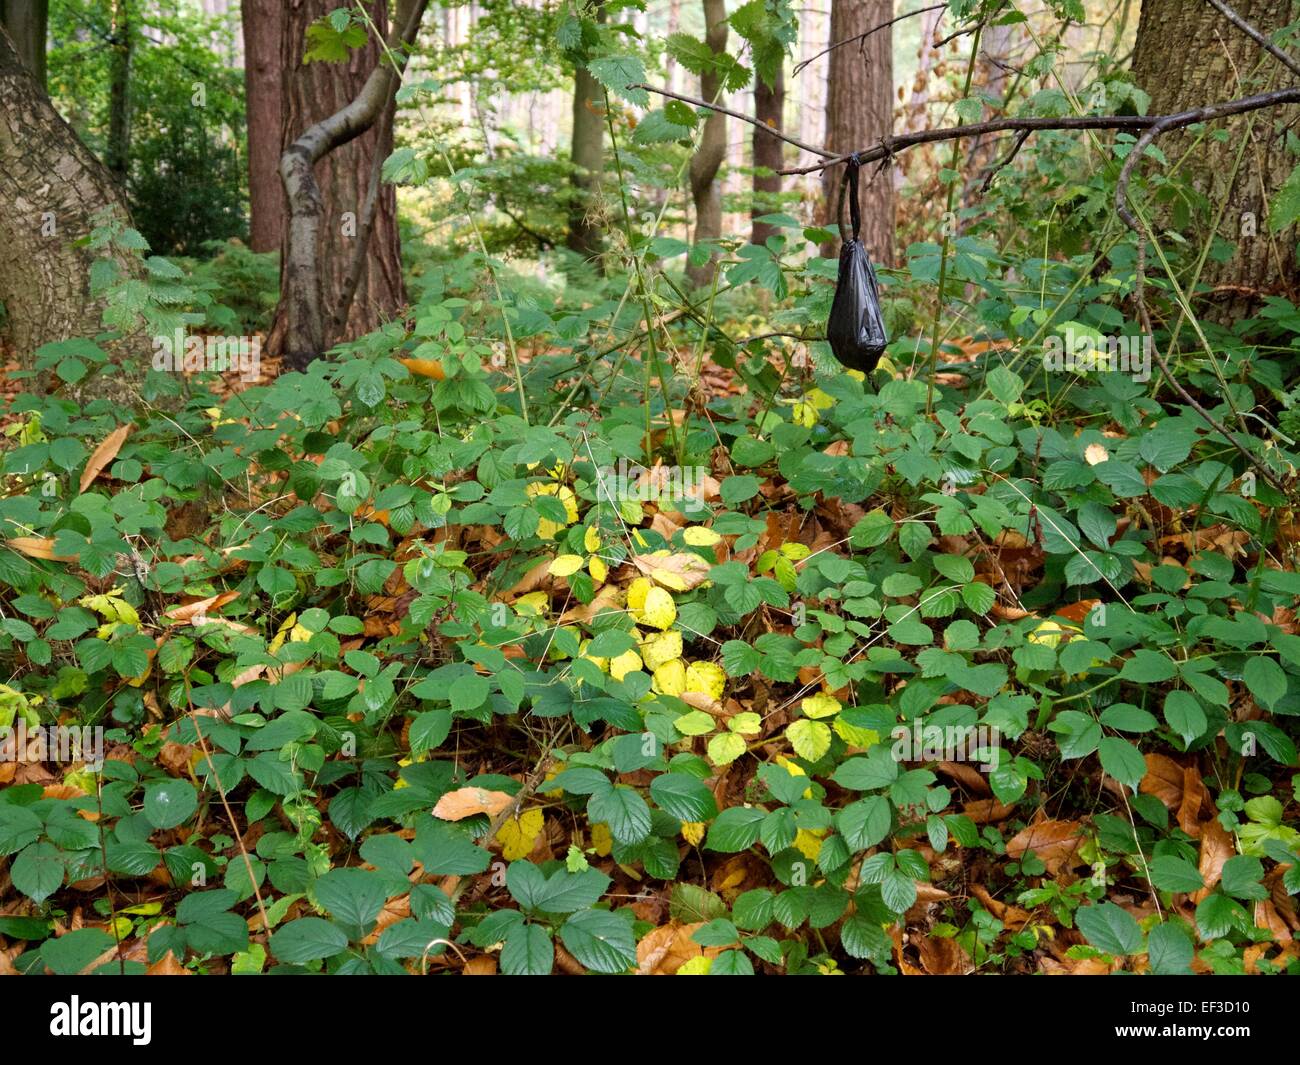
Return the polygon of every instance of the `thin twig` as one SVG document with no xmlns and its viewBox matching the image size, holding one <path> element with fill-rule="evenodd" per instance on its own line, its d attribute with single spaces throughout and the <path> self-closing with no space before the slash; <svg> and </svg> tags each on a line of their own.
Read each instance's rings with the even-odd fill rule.
<svg viewBox="0 0 1300 1065">
<path fill-rule="evenodd" d="M 1264 49 L 1276 58 L 1295 74 L 1300 75 L 1300 63 L 1278 47 L 1263 33 L 1244 19 L 1235 11 L 1221 0 L 1205 0 L 1237 28 L 1249 36 Z"/>
<path fill-rule="evenodd" d="M 821 148 L 814 147 L 782 133 L 766 123 L 755 118 L 714 103 L 710 103 L 701 99 L 644 84 L 631 85 L 630 88 L 640 89 L 729 116 L 758 127 L 766 133 L 809 153 L 816 155 L 824 159 L 833 159 L 833 153 Z"/>
<path fill-rule="evenodd" d="M 830 52 L 843 46 L 864 40 L 871 35 L 896 23 L 917 15 L 947 8 L 946 2 L 925 7 L 894 17 L 858 35 L 833 43 L 814 55 L 796 64 L 792 71 L 792 77 L 796 77 L 809 65 Z"/>
</svg>

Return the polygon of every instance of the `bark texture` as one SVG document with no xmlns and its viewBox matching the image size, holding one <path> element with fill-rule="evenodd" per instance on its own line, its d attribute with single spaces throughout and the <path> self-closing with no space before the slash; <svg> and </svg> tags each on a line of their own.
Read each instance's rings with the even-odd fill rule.
<svg viewBox="0 0 1300 1065">
<path fill-rule="evenodd" d="M 392 122 L 380 120 L 391 107 L 398 78 L 373 35 L 343 63 L 303 62 L 306 27 L 338 6 L 334 0 L 284 0 L 282 54 L 285 83 L 282 127 L 285 139 L 279 168 L 289 210 L 281 245 L 281 298 L 269 346 L 283 355 L 285 368 L 302 369 L 334 343 L 370 332 L 396 313 L 405 303 L 394 188 L 376 183 L 379 165 L 392 151 Z M 355 294 L 341 329 L 331 323 L 348 285 L 356 253 L 368 229 Z M 374 0 L 366 6 L 373 22 L 396 49 L 401 43 L 390 33 L 386 0 Z M 406 12 L 424 12 L 425 0 L 401 0 L 399 18 Z M 370 226 L 366 227 L 367 199 L 374 199 Z"/>
<path fill-rule="evenodd" d="M 891 28 L 871 34 L 864 42 L 845 45 L 830 52 L 826 114 L 826 149 L 839 154 L 867 147 L 893 132 L 893 108 L 894 96 Z M 892 266 L 895 260 L 895 197 L 892 171 L 889 167 L 877 174 L 877 167 L 863 167 L 861 189 L 862 230 L 860 236 L 875 262 Z M 832 9 L 830 42 L 850 39 L 893 18 L 893 0 L 835 0 Z M 822 186 L 828 227 L 833 229 L 843 167 L 832 167 L 823 172 Z M 837 247 L 833 243 L 822 255 L 835 256 Z"/>
<path fill-rule="evenodd" d="M 0 28 L 0 167 L 0 247 L 0 299 L 7 310 L 9 334 L 21 366 L 30 367 L 35 350 L 45 343 L 76 337 L 92 337 L 100 332 L 101 305 L 89 297 L 89 270 L 95 255 L 76 244 L 91 231 L 97 213 L 107 209 L 123 219 L 129 215 L 119 187 L 54 108 L 40 84 L 20 58 L 7 34 Z"/>
<path fill-rule="evenodd" d="M 104 163 L 119 184 L 126 187 L 129 178 L 131 113 L 130 81 L 133 47 L 133 23 L 130 0 L 113 0 L 111 23 L 111 53 L 109 67 L 109 124 Z"/>
<path fill-rule="evenodd" d="M 283 140 L 282 130 L 283 88 L 281 69 L 281 0 L 241 0 L 241 17 L 245 55 L 245 79 L 250 211 L 250 246 L 256 253 L 279 250 L 285 215 L 284 192 L 278 169 Z"/>
<path fill-rule="evenodd" d="M 721 186 L 716 177 L 726 155 L 726 117 L 718 112 L 709 112 L 704 124 L 699 143 L 690 163 L 689 177 L 696 218 L 694 243 L 720 237 L 722 220 Z M 728 36 L 727 15 L 725 0 L 703 0 L 707 44 L 716 53 L 725 51 Z M 716 255 L 705 264 L 686 266 L 686 277 L 693 286 L 700 288 L 710 286 L 716 267 Z M 701 99 L 723 105 L 720 79 L 715 73 L 709 72 L 701 75 Z"/>
<path fill-rule="evenodd" d="M 1211 213 L 1191 235 L 1199 250 L 1223 204 L 1227 205 L 1214 231 L 1235 250 L 1226 262 L 1207 259 L 1201 278 L 1217 290 L 1198 310 L 1216 320 L 1229 321 L 1248 316 L 1266 293 L 1296 297 L 1300 282 L 1296 253 L 1297 230 L 1294 226 L 1274 236 L 1267 226 L 1268 208 L 1296 164 L 1296 157 L 1286 150 L 1285 129 L 1300 120 L 1300 107 L 1284 107 L 1232 118 L 1211 127 L 1228 129 L 1227 140 L 1205 137 L 1183 164 L 1183 172 L 1207 199 Z M 1207 3 L 1184 0 L 1143 0 L 1132 68 L 1136 82 L 1151 96 L 1151 113 L 1166 113 L 1240 95 L 1291 85 L 1295 77 Z M 1300 5 L 1293 0 L 1235 0 L 1232 6 L 1240 16 L 1267 35 L 1300 17 Z M 1181 159 L 1191 146 L 1195 134 L 1177 132 L 1160 138 L 1159 147 L 1170 161 Z M 1249 128 L 1251 132 L 1238 168 L 1236 162 Z"/>
<path fill-rule="evenodd" d="M 781 192 L 782 180 L 778 172 L 784 164 L 781 140 L 755 127 L 752 144 L 753 162 L 756 172 L 753 178 L 754 205 L 752 215 L 751 244 L 762 245 L 768 237 L 781 232 L 774 225 L 757 221 L 759 217 L 774 212 L 778 204 L 776 197 Z M 782 131 L 785 94 L 784 79 L 784 62 L 778 67 L 773 86 L 768 86 L 760 77 L 755 84 L 755 118 L 778 131 Z"/>
</svg>

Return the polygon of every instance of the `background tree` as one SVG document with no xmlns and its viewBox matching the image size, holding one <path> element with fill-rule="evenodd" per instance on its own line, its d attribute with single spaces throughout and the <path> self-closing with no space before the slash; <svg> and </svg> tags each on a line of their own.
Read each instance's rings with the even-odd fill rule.
<svg viewBox="0 0 1300 1065">
<path fill-rule="evenodd" d="M 1180 132 L 1161 139 L 1161 150 L 1172 160 L 1183 156 L 1182 173 L 1205 198 L 1198 237 L 1202 241 L 1212 232 L 1228 256 L 1209 255 L 1200 279 L 1218 289 L 1209 316 L 1231 321 L 1247 316 L 1265 293 L 1288 294 L 1294 299 L 1300 286 L 1300 273 L 1296 253 L 1297 227 L 1273 234 L 1267 223 L 1269 207 L 1297 163 L 1286 132 L 1300 119 L 1300 108 L 1288 107 L 1240 116 L 1226 122 L 1227 138 Z M 1151 112 L 1171 112 L 1230 97 L 1294 84 L 1295 76 L 1204 0 L 1143 0 L 1133 60 L 1134 80 L 1151 96 Z M 1300 5 L 1291 0 L 1234 0 L 1233 10 L 1264 34 L 1269 35 L 1300 17 Z"/>
<path fill-rule="evenodd" d="M 0 24 L 8 33 L 20 59 L 32 73 L 38 85 L 43 91 L 46 87 L 47 70 L 46 59 L 48 16 L 48 0 L 0 0 Z"/>
<path fill-rule="evenodd" d="M 247 127 L 248 188 L 250 217 L 249 244 L 255 252 L 279 250 L 284 221 L 284 192 L 279 173 L 283 100 L 281 0 L 242 0 L 240 9 L 245 57 L 245 91 Z"/>
<path fill-rule="evenodd" d="M 588 259 L 597 259 L 602 249 L 601 226 L 591 213 L 594 196 L 599 187 L 603 165 L 605 128 L 604 93 L 599 83 L 588 70 L 581 56 L 575 63 L 570 160 L 573 166 L 572 181 L 573 194 L 569 209 L 566 247 Z M 604 3 L 595 4 L 594 16 L 596 23 L 603 23 L 606 18 Z M 583 20 L 583 43 L 588 45 L 588 36 L 595 37 L 597 31 Z"/>
<path fill-rule="evenodd" d="M 891 28 L 874 32 L 861 41 L 843 45 L 830 52 L 829 61 L 825 148 L 841 154 L 870 146 L 883 136 L 892 133 L 894 96 Z M 894 263 L 895 199 L 892 170 L 888 167 L 877 175 L 875 166 L 864 169 L 861 187 L 862 228 L 861 237 L 876 263 Z M 893 0 L 836 0 L 832 8 L 830 43 L 852 40 L 893 18 Z M 843 167 L 832 167 L 823 172 L 822 189 L 828 223 L 832 229 Z M 836 244 L 823 248 L 823 255 L 835 255 Z"/>
<path fill-rule="evenodd" d="M 281 68 L 283 79 L 280 174 L 285 183 L 288 212 L 281 236 L 281 300 L 269 343 L 272 351 L 283 351 L 287 366 L 302 368 L 339 338 L 362 335 L 393 315 L 405 303 L 394 190 L 380 180 L 380 168 L 392 149 L 392 82 L 383 71 L 390 69 L 379 42 L 365 22 L 350 22 L 342 33 L 320 23 L 314 48 L 307 31 L 338 6 L 331 0 L 287 0 L 283 7 Z M 337 120 L 363 93 L 375 75 L 389 92 L 362 116 Z M 387 35 L 389 26 L 387 0 L 374 0 L 365 7 L 375 31 Z M 291 188 L 285 167 L 296 159 L 307 161 L 299 187 Z M 329 133 L 307 150 L 297 142 L 334 119 Z M 333 318 L 355 274 L 355 292 L 342 322 Z"/>
<path fill-rule="evenodd" d="M 416 33 L 428 0 L 399 0 L 395 31 L 389 35 L 386 0 L 367 5 L 368 21 L 348 22 L 343 29 L 317 20 L 334 9 L 332 0 L 289 0 L 282 41 L 286 82 L 284 97 L 284 147 L 280 166 L 289 212 L 281 253 L 281 299 L 270 343 L 273 350 L 282 350 L 287 367 L 300 370 L 338 339 L 370 332 L 405 304 L 394 189 L 381 181 L 381 166 L 392 150 L 394 97 L 400 76 L 389 57 L 403 54 Z M 376 32 L 387 36 L 386 49 L 375 37 Z M 338 57 L 342 62 L 318 61 Z"/>
<path fill-rule="evenodd" d="M 716 178 L 726 155 L 726 117 L 719 112 L 709 112 L 704 123 L 698 146 L 690 162 L 689 181 L 695 213 L 694 243 L 720 237 L 722 230 L 722 207 L 721 188 Z M 728 34 L 727 14 L 725 0 L 703 0 L 706 36 L 704 41 L 715 54 L 725 53 Z M 701 99 L 721 104 L 722 76 L 715 66 L 710 65 L 701 75 Z M 697 287 L 710 285 L 716 267 L 715 256 L 703 264 L 687 266 L 686 275 L 691 284 Z"/>
<path fill-rule="evenodd" d="M 0 243 L 7 251 L 0 259 L 0 299 L 7 312 L 9 333 L 21 365 L 29 365 L 35 349 L 48 342 L 76 337 L 92 337 L 100 332 L 100 305 L 89 296 L 89 275 L 93 255 L 77 243 L 89 234 L 97 214 L 107 210 L 124 219 L 128 214 L 122 190 L 54 108 L 39 81 L 19 55 L 6 31 L 0 31 L 0 162 Z"/>
<path fill-rule="evenodd" d="M 109 103 L 109 124 L 105 163 L 109 171 L 124 187 L 128 182 L 130 166 L 131 104 L 131 66 L 136 30 L 131 9 L 131 0 L 113 0 L 110 27 L 109 46 L 111 51 Z"/>
<path fill-rule="evenodd" d="M 762 245 L 768 237 L 779 232 L 778 227 L 757 220 L 775 209 L 783 180 L 778 172 L 783 166 L 782 141 L 756 127 L 753 133 L 752 146 L 754 173 L 752 184 L 754 202 L 751 212 L 752 228 L 750 242 Z M 783 63 L 776 67 L 775 75 L 770 84 L 760 75 L 756 75 L 754 94 L 756 119 L 778 132 L 782 130 L 785 94 Z"/>
</svg>

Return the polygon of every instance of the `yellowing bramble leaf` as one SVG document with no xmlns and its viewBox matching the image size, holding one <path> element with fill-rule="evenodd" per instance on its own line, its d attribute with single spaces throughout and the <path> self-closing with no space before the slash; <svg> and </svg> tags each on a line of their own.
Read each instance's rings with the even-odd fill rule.
<svg viewBox="0 0 1300 1065">
<path fill-rule="evenodd" d="M 684 976 L 697 976 L 708 975 L 712 964 L 712 959 L 702 954 L 687 960 L 677 969 L 675 975 Z"/>
<path fill-rule="evenodd" d="M 652 687 L 657 693 L 677 697 L 681 696 L 685 689 L 685 668 L 682 660 L 678 658 L 663 663 L 654 670 L 653 676 Z"/>
<path fill-rule="evenodd" d="M 801 828 L 797 832 L 796 837 L 792 845 L 811 861 L 815 861 L 819 855 L 823 842 L 822 837 L 826 830 L 815 831 Z"/>
<path fill-rule="evenodd" d="M 715 724 L 713 718 L 704 711 L 694 710 L 674 720 L 674 724 L 677 730 L 684 735 L 689 736 L 703 735 L 714 730 Z"/>
<path fill-rule="evenodd" d="M 746 744 L 742 736 L 733 731 L 718 734 L 712 737 L 709 741 L 707 749 L 708 757 L 713 764 L 719 766 L 730 764 L 746 752 Z"/>
<path fill-rule="evenodd" d="M 589 526 L 584 533 L 584 550 L 592 555 L 600 549 L 600 537 L 597 529 L 593 526 Z"/>
<path fill-rule="evenodd" d="M 803 401 L 796 401 L 793 405 L 791 411 L 791 419 L 794 424 L 807 428 L 811 428 L 816 425 L 819 420 L 819 415 L 815 406 Z"/>
<path fill-rule="evenodd" d="M 643 664 L 641 658 L 635 650 L 630 650 L 611 659 L 609 663 L 609 672 L 614 679 L 621 681 L 629 673 L 641 669 Z"/>
<path fill-rule="evenodd" d="M 712 529 L 700 526 L 695 526 L 683 530 L 683 541 L 690 546 L 703 547 L 711 546 L 721 541 L 721 536 Z"/>
<path fill-rule="evenodd" d="M 852 725 L 847 722 L 841 717 L 837 717 L 832 723 L 832 728 L 849 746 L 863 749 L 872 747 L 879 742 L 879 734 L 874 730 Z"/>
<path fill-rule="evenodd" d="M 728 723 L 728 727 L 732 732 L 742 735 L 751 735 L 758 734 L 761 730 L 762 722 L 760 716 L 753 712 L 743 712 L 733 716 Z"/>
<path fill-rule="evenodd" d="M 828 726 L 819 721 L 810 720 L 805 718 L 792 723 L 785 731 L 785 735 L 799 756 L 810 762 L 819 761 L 829 750 L 831 739 L 831 733 Z"/>
<path fill-rule="evenodd" d="M 590 826 L 592 848 L 599 857 L 607 857 L 612 853 L 613 839 L 612 834 L 607 823 L 597 822 Z"/>
<path fill-rule="evenodd" d="M 832 696 L 824 693 L 820 693 L 804 698 L 801 702 L 801 710 L 807 718 L 819 719 L 833 716 L 841 711 L 842 707 L 838 700 Z"/>
<path fill-rule="evenodd" d="M 518 818 L 508 818 L 498 830 L 497 838 L 503 845 L 502 855 L 508 861 L 522 860 L 533 850 L 544 828 L 545 819 L 543 810 L 537 806 L 522 812 Z"/>
<path fill-rule="evenodd" d="M 588 568 L 594 582 L 598 585 L 603 584 L 608 576 L 608 568 L 605 562 L 599 556 L 593 555 L 588 560 Z"/>
<path fill-rule="evenodd" d="M 670 594 L 663 588 L 651 588 L 647 593 L 641 613 L 640 620 L 648 625 L 661 630 L 667 630 L 676 619 L 677 614 L 675 605 Z"/>
<path fill-rule="evenodd" d="M 720 699 L 725 688 L 726 674 L 721 667 L 714 663 L 698 661 L 690 663 L 686 670 L 685 691 L 705 693 L 713 700 Z"/>
<path fill-rule="evenodd" d="M 575 554 L 565 554 L 555 558 L 548 567 L 548 571 L 552 576 L 567 577 L 581 569 L 584 563 L 583 557 Z"/>
<path fill-rule="evenodd" d="M 681 835 L 690 845 L 697 846 L 703 840 L 706 826 L 703 822 L 682 822 Z"/>
<path fill-rule="evenodd" d="M 542 591 L 535 591 L 522 596 L 515 600 L 513 605 L 515 612 L 523 616 L 542 616 L 549 604 L 549 597 L 547 593 Z"/>
<path fill-rule="evenodd" d="M 666 632 L 650 636 L 640 647 L 641 654 L 647 668 L 653 671 L 665 664 L 681 657 L 683 649 L 682 636 L 680 632 Z M 686 677 L 683 672 L 683 682 Z"/>
<path fill-rule="evenodd" d="M 652 583 L 647 578 L 637 577 L 628 585 L 627 594 L 627 604 L 629 611 L 635 614 L 640 612 L 644 607 L 648 593 L 652 587 Z"/>
</svg>

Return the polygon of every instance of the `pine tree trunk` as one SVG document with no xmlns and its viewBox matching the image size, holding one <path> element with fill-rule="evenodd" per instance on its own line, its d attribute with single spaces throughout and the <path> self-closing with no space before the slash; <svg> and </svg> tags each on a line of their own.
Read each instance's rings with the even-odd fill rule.
<svg viewBox="0 0 1300 1065">
<path fill-rule="evenodd" d="M 1297 227 L 1271 234 L 1267 222 L 1269 207 L 1297 162 L 1286 143 L 1300 116 L 1300 107 L 1286 107 L 1240 116 L 1211 127 L 1228 129 L 1228 138 L 1204 137 L 1184 163 L 1181 173 L 1204 195 L 1214 218 L 1223 213 L 1213 233 L 1234 250 L 1226 262 L 1207 257 L 1201 280 L 1217 289 L 1208 299 L 1198 300 L 1197 311 L 1215 320 L 1233 321 L 1250 315 L 1265 294 L 1296 298 L 1300 283 L 1296 251 Z M 1164 113 L 1291 84 L 1295 77 L 1210 5 L 1179 0 L 1143 0 L 1133 62 L 1134 79 L 1151 97 L 1150 112 Z M 1233 9 L 1267 36 L 1300 17 L 1300 6 L 1292 0 L 1233 0 Z M 1195 134 L 1179 133 L 1162 137 L 1158 145 L 1169 160 L 1178 160 L 1191 148 Z M 1189 234 L 1198 250 L 1210 234 L 1209 218 L 1201 217 L 1199 230 Z"/>
<path fill-rule="evenodd" d="M 750 243 L 761 246 L 769 236 L 777 235 L 781 230 L 770 224 L 757 221 L 759 217 L 775 211 L 778 205 L 777 196 L 781 191 L 782 181 L 779 171 L 783 165 L 782 141 L 755 127 L 753 135 L 753 163 L 755 170 L 753 181 L 754 203 L 751 214 L 753 220 Z M 756 80 L 754 94 L 756 119 L 778 131 L 783 131 L 784 94 L 784 62 L 777 69 L 774 84 L 770 87 L 760 79 Z"/>
<path fill-rule="evenodd" d="M 342 299 L 364 218 L 368 193 L 376 165 L 392 153 L 392 123 L 382 117 L 359 135 L 324 155 L 312 168 L 320 202 L 309 204 L 316 233 L 315 255 L 290 256 L 290 218 L 281 237 L 281 298 L 268 346 L 273 354 L 283 354 L 286 368 L 301 369 L 335 343 L 368 333 L 396 314 L 405 303 L 394 188 L 381 183 L 359 282 L 342 329 L 331 326 L 333 316 Z M 282 0 L 282 151 L 289 149 L 305 131 L 347 107 L 359 94 L 379 62 L 388 62 L 372 32 L 365 45 L 352 51 L 345 62 L 303 62 L 307 26 L 338 7 L 336 0 Z M 380 33 L 387 35 L 389 26 L 387 0 L 371 0 L 366 9 Z M 307 288 L 317 290 L 314 308 L 295 298 Z M 294 271 L 312 276 L 295 285 Z"/>
<path fill-rule="evenodd" d="M 7 34 L 0 32 L 0 169 L 0 297 L 8 314 L 8 328 L 20 365 L 30 368 L 35 350 L 45 343 L 77 337 L 92 337 L 101 331 L 101 304 L 89 297 L 89 269 L 96 255 L 77 244 L 90 233 L 98 213 L 106 210 L 124 219 L 129 215 L 119 186 L 56 111 L 40 84 L 19 56 Z"/>
<path fill-rule="evenodd" d="M 600 223 L 591 215 L 603 168 L 605 123 L 603 89 L 583 64 L 577 64 L 575 71 L 572 117 L 571 160 L 572 166 L 572 199 L 570 203 L 566 246 L 587 259 L 594 259 L 598 265 L 602 248 Z M 603 23 L 607 16 L 603 3 L 595 11 L 596 20 Z"/>
<path fill-rule="evenodd" d="M 716 177 L 726 154 L 726 117 L 718 112 L 710 112 L 705 120 L 699 143 L 690 163 L 689 177 L 696 218 L 694 244 L 721 236 L 722 218 L 721 186 Z M 724 52 L 728 35 L 727 16 L 725 0 L 703 0 L 707 44 L 715 53 Z M 716 268 L 716 255 L 700 266 L 687 265 L 686 279 L 697 289 L 711 285 Z M 716 74 L 711 72 L 701 75 L 701 98 L 711 103 L 723 103 L 720 80 Z"/>
<path fill-rule="evenodd" d="M 892 132 L 894 96 L 891 29 L 882 29 L 866 38 L 864 42 L 841 45 L 830 53 L 829 82 L 826 112 L 826 148 L 838 154 L 869 147 Z M 862 216 L 861 238 L 874 261 L 888 265 L 894 263 L 895 199 L 892 171 L 888 167 L 880 173 L 875 165 L 863 168 L 860 199 Z M 835 0 L 832 9 L 830 40 L 832 44 L 852 38 L 893 18 L 893 0 Z M 843 167 L 832 167 L 823 172 L 823 195 L 826 205 L 827 228 L 833 229 Z M 821 253 L 832 257 L 838 250 L 834 242 Z"/>
<path fill-rule="evenodd" d="M 0 24 L 8 33 L 21 61 L 34 76 L 41 90 L 46 90 L 46 57 L 48 14 L 48 0 L 0 0 Z"/>
<path fill-rule="evenodd" d="M 242 0 L 241 9 L 245 57 L 245 78 L 250 210 L 250 246 L 255 252 L 278 251 L 284 224 L 284 192 L 278 169 L 282 142 L 281 17 L 281 0 Z"/>
</svg>

